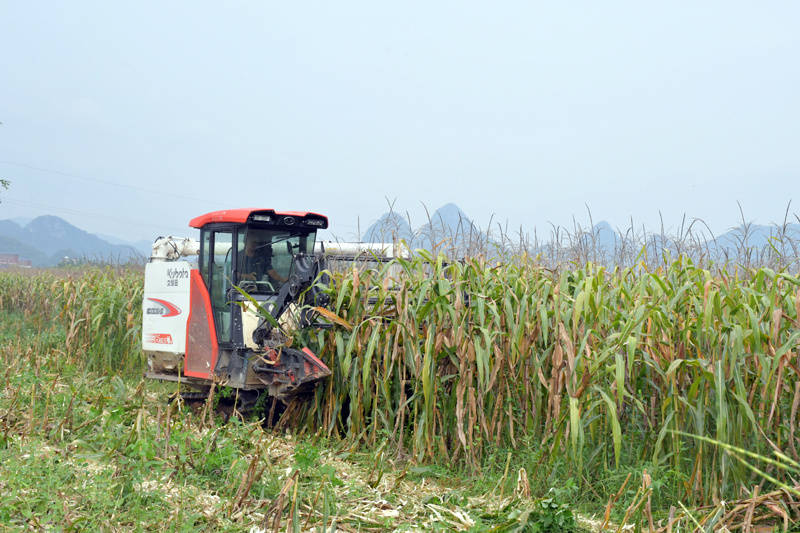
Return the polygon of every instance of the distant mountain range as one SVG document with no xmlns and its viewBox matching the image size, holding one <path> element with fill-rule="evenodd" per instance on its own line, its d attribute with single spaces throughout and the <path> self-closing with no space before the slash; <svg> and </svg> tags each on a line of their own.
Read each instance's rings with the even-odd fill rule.
<svg viewBox="0 0 800 533">
<path fill-rule="evenodd" d="M 770 245 L 780 248 L 779 227 L 772 225 L 761 225 L 749 223 L 749 224 L 736 227 L 718 236 L 712 236 L 707 229 L 694 227 L 694 239 L 687 236 L 685 243 L 707 246 L 710 251 L 725 254 L 735 255 L 742 248 L 761 250 Z M 613 229 L 607 221 L 601 221 L 592 228 L 592 233 L 596 247 L 601 251 L 612 252 L 621 244 L 623 239 L 621 234 Z M 789 240 L 800 244 L 800 224 L 787 224 L 785 228 L 785 235 Z M 675 236 L 667 233 L 663 238 L 665 246 L 670 249 L 675 248 L 673 241 Z M 662 237 L 660 233 L 653 232 L 648 234 L 648 239 L 661 243 Z M 790 250 L 783 250 L 788 253 L 796 253 Z M 624 227 L 623 232 L 628 229 Z"/>
<path fill-rule="evenodd" d="M 124 263 L 130 261 L 141 261 L 150 255 L 150 243 L 127 243 L 118 239 L 101 237 L 87 232 L 76 227 L 59 217 L 46 215 L 35 218 L 22 224 L 14 220 L 0 220 L 0 254 L 18 254 L 21 258 L 30 260 L 34 266 L 55 266 L 66 257 L 77 259 L 97 260 Z"/>
<path fill-rule="evenodd" d="M 461 247 L 467 246 L 470 242 L 482 238 L 483 233 L 458 206 L 452 203 L 448 203 L 434 211 L 425 223 L 413 230 L 408 220 L 395 212 L 386 212 L 366 230 L 363 238 L 364 242 L 390 242 L 403 239 L 412 247 L 429 249 L 443 241 L 447 241 L 450 246 Z"/>
<path fill-rule="evenodd" d="M 364 234 L 363 241 L 372 243 L 379 242 L 390 242 L 403 239 L 410 242 L 413 238 L 414 233 L 407 219 L 394 212 L 386 212 L 367 228 Z"/>
<path fill-rule="evenodd" d="M 450 250 L 463 251 L 482 241 L 492 251 L 501 249 L 498 235 L 486 235 L 456 204 L 448 203 L 433 212 L 428 221 L 413 230 L 407 218 L 393 211 L 384 213 L 365 231 L 362 239 L 366 242 L 390 242 L 403 239 L 413 248 L 431 249 L 434 245 L 446 242 L 445 246 Z M 723 255 L 727 253 L 733 255 L 742 247 L 759 250 L 776 243 L 775 237 L 779 229 L 776 225 L 761 225 L 748 223 L 734 228 L 715 237 L 704 227 L 694 227 L 694 237 L 701 237 L 701 241 L 708 246 L 709 250 Z M 580 238 L 575 235 L 577 229 L 566 228 L 566 232 L 571 234 L 572 240 L 566 239 L 560 246 L 581 244 L 595 246 L 598 251 L 610 253 L 623 244 L 623 238 L 628 228 L 622 228 L 622 234 L 605 221 L 600 221 L 592 227 L 577 228 Z M 785 235 L 796 243 L 800 243 L 800 223 L 786 225 Z M 647 232 L 647 239 L 658 241 L 661 237 L 659 232 Z M 670 248 L 673 235 L 664 235 L 665 244 Z M 539 241 L 540 246 L 552 246 L 553 243 Z"/>
<path fill-rule="evenodd" d="M 152 243 L 148 241 L 130 242 L 108 235 L 87 233 L 59 217 L 46 215 L 31 219 L 12 219 L 0 220 L 0 254 L 17 254 L 22 259 L 30 260 L 34 266 L 51 266 L 59 264 L 65 257 L 116 262 L 143 261 L 150 255 Z M 433 212 L 423 224 L 413 229 L 408 219 L 396 212 L 391 211 L 383 214 L 364 232 L 362 240 L 366 242 L 390 242 L 404 240 L 413 248 L 432 249 L 435 245 L 455 255 L 460 255 L 469 249 L 489 249 L 493 251 L 502 249 L 497 235 L 487 236 L 456 204 L 448 203 Z M 732 229 L 713 240 L 707 232 L 708 248 L 714 252 L 734 254 L 741 247 L 746 233 L 745 247 L 761 250 L 770 245 L 779 246 L 772 238 L 778 230 L 777 226 L 749 224 Z M 600 252 L 611 253 L 623 243 L 623 236 L 606 221 L 600 221 L 592 227 L 583 229 L 579 241 L 572 235 L 572 244 L 589 245 L 593 235 L 592 245 Z M 800 224 L 787 224 L 786 235 L 795 243 L 800 243 Z M 648 233 L 648 239 L 660 239 L 659 233 Z M 546 247 L 553 244 L 540 241 L 539 246 Z M 667 247 L 671 249 L 670 236 L 666 236 Z M 786 253 L 798 252 L 786 249 Z M 562 242 L 561 247 L 570 243 Z"/>
</svg>

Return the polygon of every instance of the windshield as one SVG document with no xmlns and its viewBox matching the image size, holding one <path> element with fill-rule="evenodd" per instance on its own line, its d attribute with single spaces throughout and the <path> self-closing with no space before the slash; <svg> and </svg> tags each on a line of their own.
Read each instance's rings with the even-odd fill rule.
<svg viewBox="0 0 800 533">
<path fill-rule="evenodd" d="M 295 230 L 285 230 L 274 228 L 267 229 L 254 227 L 247 227 L 244 231 L 240 231 L 238 235 L 238 273 L 239 283 L 249 286 L 245 289 L 252 293 L 274 293 L 279 291 L 281 286 L 287 281 L 291 272 L 293 256 L 298 253 L 314 254 L 315 231 L 304 233 L 299 233 Z M 247 285 L 246 281 L 252 281 L 257 283 Z"/>
</svg>

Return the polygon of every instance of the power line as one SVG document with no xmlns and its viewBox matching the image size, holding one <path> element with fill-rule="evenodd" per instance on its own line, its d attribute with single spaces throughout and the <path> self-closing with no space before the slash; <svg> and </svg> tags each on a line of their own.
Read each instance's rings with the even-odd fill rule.
<svg viewBox="0 0 800 533">
<path fill-rule="evenodd" d="M 53 169 L 45 168 L 17 162 L 5 160 L 0 160 L 0 164 L 19 167 L 41 172 L 53 174 L 76 179 L 87 182 L 96 183 L 112 186 L 125 188 L 142 192 L 164 196 L 164 195 L 191 201 L 205 203 L 210 205 L 215 203 L 211 201 L 162 190 L 156 190 L 138 186 L 85 176 Z"/>
<path fill-rule="evenodd" d="M 193 202 L 197 202 L 218 207 L 218 203 L 173 192 L 151 189 L 143 187 L 85 176 L 50 168 L 46 168 L 8 160 L 0 160 L 0 164 L 33 170 L 39 172 L 53 174 L 91 183 L 95 183 L 138 191 L 161 196 L 169 196 Z M 20 200 L 4 198 L 3 202 L 24 207 L 33 207 L 59 211 L 63 213 L 82 216 L 88 216 L 129 223 L 152 228 L 157 228 L 163 233 L 164 227 L 149 223 L 107 215 L 57 206 L 53 206 Z M 347 233 L 357 235 L 358 224 L 337 224 L 337 233 Z"/>
<path fill-rule="evenodd" d="M 10 198 L 3 197 L 2 202 L 23 207 L 31 207 L 56 211 L 68 214 L 106 219 L 124 223 L 133 224 L 139 227 L 148 227 L 157 229 L 163 233 L 165 232 L 165 226 L 161 226 L 150 223 L 137 220 L 127 219 L 109 215 L 89 212 L 68 208 L 58 206 L 54 206 Z M 186 233 L 192 230 L 187 226 Z"/>
</svg>

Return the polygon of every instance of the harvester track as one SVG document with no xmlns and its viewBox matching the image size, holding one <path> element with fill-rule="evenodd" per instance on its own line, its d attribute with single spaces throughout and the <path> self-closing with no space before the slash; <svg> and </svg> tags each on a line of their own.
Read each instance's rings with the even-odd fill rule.
<svg viewBox="0 0 800 533">
<path fill-rule="evenodd" d="M 233 395 L 222 395 L 218 389 L 212 399 L 214 412 L 226 421 L 235 413 L 242 415 L 254 413 L 258 408 L 258 404 L 259 396 L 258 391 L 240 391 Z M 183 403 L 195 411 L 201 411 L 209 399 L 209 391 L 181 391 L 177 394 L 171 395 L 169 401 L 173 403 L 179 396 Z"/>
</svg>

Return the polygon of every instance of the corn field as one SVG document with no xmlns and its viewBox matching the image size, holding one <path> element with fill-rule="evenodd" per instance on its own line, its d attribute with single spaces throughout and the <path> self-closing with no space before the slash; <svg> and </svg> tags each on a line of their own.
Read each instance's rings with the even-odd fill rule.
<svg viewBox="0 0 800 533">
<path fill-rule="evenodd" d="M 141 269 L 108 268 L 90 268 L 84 272 L 63 270 L 0 273 L 0 311 L 21 313 L 40 330 L 55 325 L 63 330 L 64 338 L 63 352 L 65 357 L 76 361 L 88 370 L 109 373 L 122 371 L 142 373 L 145 361 L 141 351 L 141 305 L 143 290 L 143 273 Z"/>
<path fill-rule="evenodd" d="M 750 450 L 778 449 L 797 460 L 795 428 L 800 397 L 798 342 L 800 335 L 800 278 L 762 268 L 746 279 L 724 273 L 714 276 L 683 259 L 651 273 L 643 267 L 610 270 L 592 265 L 554 275 L 523 258 L 509 264 L 491 265 L 479 259 L 445 265 L 441 258 L 398 260 L 403 273 L 390 282 L 386 268 L 340 276 L 332 295 L 335 330 L 317 334 L 322 356 L 334 373 L 316 392 L 316 402 L 299 406 L 307 426 L 374 444 L 384 440 L 418 458 L 460 462 L 478 469 L 493 450 L 539 450 L 544 465 L 559 460 L 586 476 L 599 476 L 624 464 L 662 465 L 682 474 L 674 491 L 695 504 L 721 499 L 752 479 L 751 472 L 718 449 L 679 433 L 698 435 Z"/>
<path fill-rule="evenodd" d="M 338 273 L 330 289 L 331 307 L 322 313 L 334 327 L 295 333 L 294 343 L 308 343 L 330 367 L 333 375 L 316 388 L 313 400 L 289 404 L 279 424 L 367 445 L 382 446 L 421 462 L 444 461 L 477 471 L 516 452 L 535 456 L 540 469 L 565 468 L 588 482 L 621 470 L 644 466 L 673 472 L 671 492 L 696 505 L 727 498 L 761 479 L 721 448 L 691 437 L 697 435 L 766 455 L 776 450 L 798 460 L 796 426 L 800 397 L 800 277 L 763 268 L 745 273 L 704 270 L 683 258 L 655 271 L 643 265 L 611 269 L 594 265 L 554 272 L 540 267 L 525 255 L 500 265 L 478 258 L 452 264 L 423 253 L 413 260 L 400 259 L 376 269 Z M 139 344 L 141 317 L 142 273 L 135 270 L 92 269 L 80 275 L 46 271 L 25 274 L 0 273 L 0 310 L 24 313 L 33 323 L 55 323 L 64 330 L 64 356 L 96 371 L 140 373 L 144 366 Z M 788 484 L 785 472 L 767 470 L 768 474 Z"/>
</svg>

